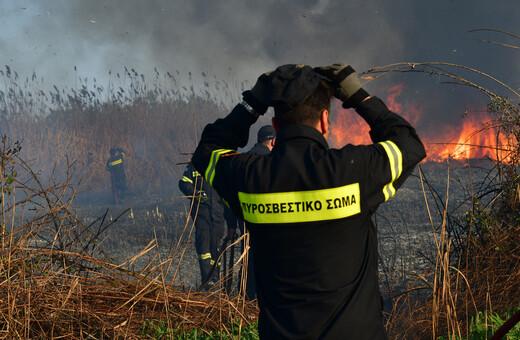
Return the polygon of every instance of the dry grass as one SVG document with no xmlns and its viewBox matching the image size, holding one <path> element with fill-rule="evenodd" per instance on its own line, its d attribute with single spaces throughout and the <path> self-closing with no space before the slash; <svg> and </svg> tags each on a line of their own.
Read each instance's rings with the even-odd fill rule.
<svg viewBox="0 0 520 340">
<path fill-rule="evenodd" d="M 464 216 L 451 216 L 448 207 L 450 192 L 448 177 L 444 203 L 436 200 L 437 195 L 428 184 L 428 178 L 420 177 L 424 185 L 423 190 L 435 241 L 436 255 L 432 265 L 415 277 L 411 277 L 407 289 L 394 296 L 393 310 L 389 314 L 387 328 L 392 339 L 433 339 L 448 335 L 454 338 L 469 338 L 470 318 L 481 312 L 485 314 L 496 312 L 503 313 L 520 305 L 520 110 L 514 102 L 520 100 L 520 96 L 515 90 L 483 72 L 459 65 L 444 63 L 400 63 L 372 69 L 366 73 L 376 75 L 364 77 L 371 81 L 381 76 L 395 72 L 409 72 L 440 76 L 448 82 L 475 88 L 488 96 L 490 101 L 488 112 L 495 114 L 495 120 L 478 132 L 485 133 L 488 128 L 497 128 L 508 142 L 497 145 L 495 167 L 480 183 L 472 183 L 468 199 L 470 207 Z M 481 87 L 477 82 L 457 75 L 460 70 L 495 81 L 514 99 L 510 99 Z M 441 215 L 441 226 L 436 225 L 431 217 L 436 213 Z M 435 207 L 428 206 L 428 194 L 436 203 Z M 495 182 L 488 180 L 494 176 Z"/>
<path fill-rule="evenodd" d="M 394 298 L 394 309 L 390 312 L 387 327 L 392 339 L 435 339 L 442 335 L 448 335 L 468 338 L 471 318 L 481 312 L 488 313 L 497 312 L 501 313 L 520 305 L 520 220 L 518 220 L 519 202 L 506 201 L 517 206 L 507 210 L 507 214 L 498 213 L 495 209 L 493 214 L 488 213 L 476 200 L 472 211 L 468 212 L 463 220 L 464 228 L 459 230 L 461 243 L 457 243 L 449 226 L 448 201 L 442 211 L 443 217 L 439 232 L 433 231 L 437 253 L 433 264 L 415 277 L 411 277 L 406 291 Z M 511 221 L 511 216 L 516 216 L 517 221 Z M 421 299 L 416 299 L 419 290 Z M 431 213 L 436 209 L 428 208 Z M 429 192 L 425 187 L 424 192 Z"/>
<path fill-rule="evenodd" d="M 183 292 L 170 285 L 163 284 L 159 278 L 148 278 L 142 272 L 131 280 L 123 277 L 112 264 L 101 262 L 89 257 L 75 258 L 75 254 L 54 252 L 24 252 L 25 261 L 52 255 L 62 255 L 94 265 L 103 272 L 91 273 L 87 276 L 66 273 L 66 269 L 45 272 L 38 276 L 27 272 L 24 267 L 17 267 L 1 286 L 2 302 L 0 312 L 2 319 L 0 336 L 7 339 L 18 338 L 44 339 L 57 338 L 139 338 L 145 320 L 157 319 L 166 321 L 171 329 L 179 328 L 185 332 L 195 328 L 203 330 L 220 330 L 223 325 L 230 325 L 233 320 L 239 320 L 244 324 L 255 319 L 255 305 L 247 303 L 237 297 L 231 298 L 223 293 L 205 294 L 194 292 Z M 17 266 L 17 261 L 10 261 L 7 266 Z"/>
<path fill-rule="evenodd" d="M 163 320 L 173 329 L 188 331 L 195 328 L 203 330 L 219 330 L 237 320 L 243 325 L 255 320 L 257 314 L 256 305 L 245 301 L 239 296 L 230 296 L 217 287 L 208 294 L 179 288 L 175 281 L 167 281 L 170 271 L 175 270 L 172 266 L 173 257 L 182 255 L 182 249 L 166 259 L 152 262 L 139 272 L 126 270 L 126 263 L 118 264 L 103 259 L 103 251 L 97 245 L 108 225 L 118 220 L 108 222 L 103 216 L 88 226 L 77 219 L 74 209 L 75 191 L 68 181 L 63 184 L 57 184 L 51 179 L 50 186 L 40 183 L 38 177 L 18 156 L 19 148 L 4 137 L 1 151 L 1 225 L 2 235 L 0 271 L 0 337 L 7 339 L 19 338 L 34 339 L 67 338 L 89 339 L 140 338 L 144 320 Z M 157 240 L 153 240 L 149 245 L 127 263 L 155 250 Z"/>
</svg>

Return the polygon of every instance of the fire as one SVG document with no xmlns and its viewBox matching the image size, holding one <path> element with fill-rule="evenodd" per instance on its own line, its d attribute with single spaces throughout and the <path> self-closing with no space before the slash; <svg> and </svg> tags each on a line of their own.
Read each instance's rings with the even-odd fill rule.
<svg viewBox="0 0 520 340">
<path fill-rule="evenodd" d="M 355 145 L 372 144 L 369 134 L 370 128 L 362 118 L 352 110 L 347 110 L 343 109 L 339 101 L 334 101 L 331 108 L 333 112 L 338 112 L 337 117 L 332 123 L 331 140 L 331 144 L 337 147 L 341 147 L 347 143 Z M 410 104 L 405 110 L 403 104 L 397 101 L 397 97 L 399 97 L 404 87 L 404 84 L 398 84 L 389 88 L 387 98 L 385 102 L 387 106 L 391 111 L 402 114 L 412 125 L 416 124 L 420 116 L 420 109 Z M 406 115 L 402 112 L 406 110 Z"/>
<path fill-rule="evenodd" d="M 337 147 L 340 147 L 348 143 L 356 145 L 366 144 L 370 144 L 371 140 L 369 136 L 369 125 L 357 114 L 348 110 L 342 109 L 340 101 L 334 101 L 331 108 L 333 112 L 338 112 L 337 116 L 333 122 L 331 122 L 331 144 Z"/>
<path fill-rule="evenodd" d="M 392 111 L 400 114 L 410 122 L 414 127 L 419 119 L 421 115 L 421 109 L 414 104 L 410 105 L 407 105 L 405 109 L 403 104 L 398 102 L 397 99 L 401 94 L 404 88 L 404 84 L 397 84 L 391 87 L 390 87 L 388 91 L 389 93 L 386 100 L 386 104 L 388 108 Z"/>
<path fill-rule="evenodd" d="M 426 160 L 435 161 L 442 161 L 448 158 L 462 160 L 488 157 L 494 159 L 508 160 L 507 146 L 511 144 L 504 135 L 498 133 L 498 130 L 494 127 L 492 118 L 487 112 L 486 107 L 474 109 L 468 109 L 460 122 L 456 125 L 442 125 L 441 121 L 434 130 L 418 131 L 425 145 L 428 156 Z M 352 110 L 344 110 L 338 101 L 333 101 L 332 111 L 338 113 L 332 122 L 330 143 L 336 147 L 341 147 L 349 143 L 354 145 L 371 144 L 369 133 L 369 127 L 363 119 Z M 390 110 L 402 115 L 415 127 L 420 120 L 424 110 L 416 103 L 404 103 L 400 97 L 404 87 L 403 83 L 390 87 L 385 102 Z"/>
<path fill-rule="evenodd" d="M 505 136 L 498 133 L 498 131 L 491 118 L 485 110 L 471 111 L 462 119 L 461 126 L 456 128 L 452 128 L 449 136 L 449 140 L 443 142 L 435 141 L 430 138 L 426 141 L 428 157 L 429 160 L 437 161 L 441 161 L 448 158 L 462 160 L 487 157 L 495 159 L 507 160 L 508 156 L 507 153 L 508 145 L 511 145 Z"/>
</svg>

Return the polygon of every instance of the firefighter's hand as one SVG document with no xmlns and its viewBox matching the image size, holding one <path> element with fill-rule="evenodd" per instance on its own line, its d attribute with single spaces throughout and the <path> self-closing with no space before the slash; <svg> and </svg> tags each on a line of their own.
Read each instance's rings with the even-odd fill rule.
<svg viewBox="0 0 520 340">
<path fill-rule="evenodd" d="M 268 93 L 269 75 L 272 71 L 263 74 L 258 78 L 256 83 L 250 91 L 244 91 L 243 96 L 244 100 L 254 109 L 254 111 L 260 115 L 262 115 L 266 112 L 270 102 Z"/>
<path fill-rule="evenodd" d="M 200 190 L 196 193 L 195 198 L 201 203 L 205 202 L 208 198 L 208 197 L 204 190 Z"/>
<path fill-rule="evenodd" d="M 315 72 L 325 77 L 335 89 L 334 96 L 342 101 L 344 108 L 356 107 L 358 105 L 370 95 L 362 88 L 357 74 L 351 66 L 343 63 L 336 63 L 331 65 L 313 68 Z"/>
</svg>

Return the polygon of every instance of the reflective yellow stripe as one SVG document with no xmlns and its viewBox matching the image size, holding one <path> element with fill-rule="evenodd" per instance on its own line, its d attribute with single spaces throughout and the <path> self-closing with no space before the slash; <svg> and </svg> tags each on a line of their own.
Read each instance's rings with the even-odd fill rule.
<svg viewBox="0 0 520 340">
<path fill-rule="evenodd" d="M 256 193 L 256 194 L 240 192 L 238 194 L 239 199 L 245 220 L 252 223 L 276 224 L 321 221 L 339 219 L 355 215 L 361 212 L 360 203 L 360 192 L 359 183 L 355 183 L 340 187 L 310 191 L 267 193 Z"/>
<path fill-rule="evenodd" d="M 402 153 L 394 142 L 388 140 L 380 143 L 384 148 L 387 154 L 389 161 L 391 172 L 391 181 L 383 188 L 383 192 L 385 197 L 385 201 L 392 197 L 396 191 L 392 183 L 401 175 L 402 171 Z"/>
<path fill-rule="evenodd" d="M 212 187 L 213 185 L 213 180 L 215 175 L 215 171 L 216 165 L 221 155 L 227 153 L 231 152 L 235 152 L 235 150 L 225 149 L 217 149 L 212 152 L 210 162 L 207 169 L 206 170 L 205 175 L 205 179 L 209 182 Z"/>
<path fill-rule="evenodd" d="M 189 178 L 185 176 L 184 176 L 180 179 L 184 182 L 188 182 L 193 184 L 193 181 Z"/>
<path fill-rule="evenodd" d="M 226 207 L 230 208 L 230 206 L 228 202 L 223 198 L 221 196 L 221 199 L 225 206 L 228 206 Z"/>
<path fill-rule="evenodd" d="M 211 259 L 211 253 L 204 253 L 206 254 L 201 254 L 198 256 L 199 260 L 204 260 Z"/>
<path fill-rule="evenodd" d="M 122 159 L 119 159 L 115 161 L 109 163 L 110 166 L 114 166 L 118 164 L 122 163 Z"/>
</svg>

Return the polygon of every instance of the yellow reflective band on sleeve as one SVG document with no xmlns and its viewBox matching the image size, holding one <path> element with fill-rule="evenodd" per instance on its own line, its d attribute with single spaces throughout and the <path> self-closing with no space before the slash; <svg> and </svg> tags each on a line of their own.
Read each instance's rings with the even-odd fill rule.
<svg viewBox="0 0 520 340">
<path fill-rule="evenodd" d="M 230 206 L 228 202 L 223 198 L 221 198 L 222 201 L 226 207 L 230 208 Z"/>
<path fill-rule="evenodd" d="M 181 181 L 191 183 L 193 184 L 193 181 L 189 178 L 185 176 L 184 175 L 181 179 Z"/>
<path fill-rule="evenodd" d="M 355 215 L 361 212 L 360 201 L 360 192 L 359 183 L 355 183 L 340 187 L 309 191 L 269 193 L 249 193 L 239 192 L 238 195 L 243 214 L 245 220 L 251 223 L 274 224 L 295 223 L 321 221 L 339 219 Z"/>
<path fill-rule="evenodd" d="M 114 166 L 118 164 L 122 163 L 122 159 L 117 159 L 119 160 L 116 160 L 112 162 L 109 163 L 110 166 Z"/>
<path fill-rule="evenodd" d="M 396 191 L 392 183 L 401 175 L 402 171 L 402 154 L 400 150 L 394 142 L 388 140 L 380 143 L 384 148 L 388 157 L 391 171 L 391 180 L 383 189 L 385 201 L 394 196 Z"/>
<path fill-rule="evenodd" d="M 211 253 L 204 253 L 206 254 L 201 254 L 198 256 L 199 260 L 206 260 L 210 259 L 211 261 Z"/>
<path fill-rule="evenodd" d="M 207 182 L 208 181 L 209 182 L 212 187 L 213 185 L 213 181 L 215 174 L 216 165 L 221 155 L 231 152 L 235 152 L 235 150 L 225 149 L 217 149 L 212 152 L 210 162 L 204 176 Z"/>
</svg>

